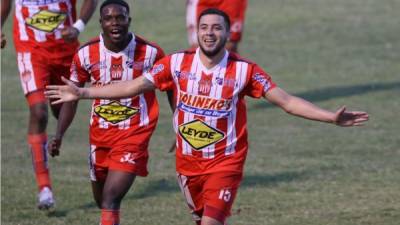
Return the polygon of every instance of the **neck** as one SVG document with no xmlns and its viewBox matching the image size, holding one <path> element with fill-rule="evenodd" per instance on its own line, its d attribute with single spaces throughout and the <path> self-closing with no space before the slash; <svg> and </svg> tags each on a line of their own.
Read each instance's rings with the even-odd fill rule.
<svg viewBox="0 0 400 225">
<path fill-rule="evenodd" d="M 132 38 L 132 36 L 130 33 L 126 35 L 126 36 L 122 41 L 118 42 L 113 42 L 106 37 L 104 35 L 103 38 L 105 47 L 109 50 L 116 53 L 120 52 L 125 49 L 128 45 Z"/>
<path fill-rule="evenodd" d="M 208 69 L 210 69 L 217 65 L 219 63 L 220 63 L 223 58 L 225 54 L 225 48 L 222 48 L 216 55 L 212 56 L 208 56 L 203 53 L 201 49 L 200 48 L 199 55 L 200 60 L 204 66 Z"/>
</svg>

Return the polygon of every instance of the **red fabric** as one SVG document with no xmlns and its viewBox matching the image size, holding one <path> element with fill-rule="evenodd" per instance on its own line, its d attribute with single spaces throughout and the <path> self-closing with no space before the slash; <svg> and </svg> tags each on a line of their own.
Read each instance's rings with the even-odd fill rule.
<svg viewBox="0 0 400 225">
<path fill-rule="evenodd" d="M 163 91 L 172 90 L 177 94 L 176 112 L 174 114 L 174 124 L 177 135 L 176 168 L 179 173 L 190 176 L 226 171 L 230 171 L 238 173 L 242 172 L 248 149 L 247 134 L 246 107 L 245 96 L 259 98 L 276 86 L 269 75 L 254 63 L 248 61 L 233 53 L 226 53 L 225 58 L 213 68 L 206 69 L 199 59 L 199 50 L 190 49 L 170 55 L 158 61 L 149 73 L 143 74 L 146 78 L 153 82 L 156 87 Z"/>
<path fill-rule="evenodd" d="M 146 151 L 138 146 L 132 145 L 126 145 L 116 146 L 112 148 L 102 147 L 94 147 L 92 144 L 91 167 L 97 180 L 105 180 L 108 172 L 108 170 L 124 171 L 126 172 L 133 173 L 139 176 L 147 176 L 148 174 L 147 166 L 148 160 L 148 155 Z"/>
<path fill-rule="evenodd" d="M 61 36 L 61 30 L 67 26 L 72 26 L 76 19 L 75 1 L 66 1 L 61 1 L 57 4 L 51 3 L 43 3 L 44 1 L 15 1 L 15 10 L 13 32 L 15 46 L 17 51 L 22 52 L 34 52 L 50 59 L 59 59 L 73 54 L 79 45 L 78 39 L 69 44 L 63 40 Z M 32 20 L 34 24 L 43 24 L 39 21 L 45 21 L 45 19 L 37 20 L 34 17 L 51 10 L 55 14 L 47 19 L 52 20 L 58 20 L 54 18 L 60 18 L 60 23 L 51 30 L 44 31 L 34 25 L 28 23 L 27 21 Z"/>
<path fill-rule="evenodd" d="M 97 146 L 112 147 L 116 145 L 132 144 L 139 146 L 147 146 L 142 150 L 147 151 L 148 143 L 157 123 L 159 110 L 156 96 L 153 90 L 132 98 L 116 99 L 112 100 L 106 99 L 94 99 L 92 106 L 90 132 L 90 143 Z M 82 84 L 90 81 L 93 86 L 101 86 L 133 79 L 142 75 L 143 71 L 148 70 L 157 59 L 161 58 L 164 54 L 161 48 L 136 36 L 131 41 L 125 50 L 118 53 L 114 53 L 105 48 L 101 35 L 81 47 L 79 51 L 74 57 L 71 69 L 71 80 Z"/>
<path fill-rule="evenodd" d="M 223 223 L 226 217 L 230 216 L 230 211 L 232 206 L 242 179 L 242 174 L 223 172 L 218 173 L 208 174 L 205 175 L 191 176 L 178 175 L 178 181 L 186 199 L 189 207 L 194 215 L 198 218 L 206 215 L 215 219 Z"/>
<path fill-rule="evenodd" d="M 44 187 L 48 186 L 51 190 L 51 183 L 47 162 L 47 153 L 46 151 L 47 135 L 44 133 L 40 134 L 38 134 L 28 135 L 28 142 L 30 146 L 32 157 L 32 162 L 39 191 Z"/>
<path fill-rule="evenodd" d="M 119 225 L 120 221 L 119 220 L 119 210 L 115 210 L 103 209 L 101 211 L 101 218 L 100 225 Z"/>
</svg>

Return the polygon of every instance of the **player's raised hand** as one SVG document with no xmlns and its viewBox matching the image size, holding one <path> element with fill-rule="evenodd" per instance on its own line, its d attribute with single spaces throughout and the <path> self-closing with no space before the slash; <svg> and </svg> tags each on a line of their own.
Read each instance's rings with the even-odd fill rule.
<svg viewBox="0 0 400 225">
<path fill-rule="evenodd" d="M 369 116 L 366 112 L 358 111 L 346 111 L 346 107 L 344 106 L 342 107 L 336 111 L 335 115 L 335 119 L 334 121 L 336 125 L 341 126 L 347 127 L 348 126 L 360 126 L 364 124 L 364 122 L 368 121 L 369 117 Z"/>
<path fill-rule="evenodd" d="M 67 42 L 71 42 L 77 39 L 79 35 L 79 32 L 77 28 L 73 27 L 66 27 L 61 30 L 61 32 L 62 38 Z"/>
<path fill-rule="evenodd" d="M 73 101 L 78 100 L 81 95 L 82 97 L 82 92 L 80 88 L 77 86 L 71 81 L 63 77 L 62 76 L 62 81 L 68 85 L 50 85 L 46 86 L 45 96 L 50 99 L 56 101 L 52 101 L 51 104 L 57 104 L 65 102 L 69 102 Z"/>
<path fill-rule="evenodd" d="M 48 142 L 47 149 L 49 154 L 53 157 L 58 156 L 60 153 L 60 149 L 62 141 L 62 139 L 54 137 Z"/>
</svg>

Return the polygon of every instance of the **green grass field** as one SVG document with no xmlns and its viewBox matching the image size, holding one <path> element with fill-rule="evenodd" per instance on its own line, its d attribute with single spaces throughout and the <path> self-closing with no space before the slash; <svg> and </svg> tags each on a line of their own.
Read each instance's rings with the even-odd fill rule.
<svg viewBox="0 0 400 225">
<path fill-rule="evenodd" d="M 250 0 L 246 17 L 245 32 L 240 49 L 242 55 L 256 62 L 271 74 L 280 87 L 328 109 L 334 110 L 345 104 L 352 110 L 364 110 L 370 113 L 370 120 L 366 126 L 357 128 L 342 128 L 292 117 L 262 100 L 248 99 L 248 123 L 250 146 L 245 172 L 245 177 L 233 208 L 233 215 L 229 221 L 232 225 L 398 225 L 400 220 L 400 120 L 398 114 L 400 110 L 400 19 L 399 14 L 400 0 Z M 27 108 L 18 77 L 14 50 L 11 39 L 11 18 L 3 29 L 9 41 L 6 49 L 1 54 L 1 225 L 49 225 L 68 224 L 79 225 L 98 224 L 99 212 L 92 199 L 87 167 L 89 102 L 81 102 L 74 123 L 65 137 L 60 157 L 50 159 L 50 166 L 57 203 L 57 209 L 49 214 L 36 210 L 36 191 L 30 157 L 26 142 Z M 150 175 L 146 178 L 138 178 L 123 201 L 121 224 L 148 225 L 182 225 L 193 224 L 175 180 L 174 155 L 166 152 L 172 140 L 171 117 L 164 95 L 160 93 L 161 113 L 158 127 L 152 139 L 149 165 Z M 158 43 L 167 53 L 187 47 L 183 0 L 138 0 L 132 6 L 132 30 L 147 39 Z M 80 38 L 83 43 L 99 33 L 98 11 Z M 49 123 L 49 135 L 54 133 L 55 121 L 52 117 Z"/>
</svg>

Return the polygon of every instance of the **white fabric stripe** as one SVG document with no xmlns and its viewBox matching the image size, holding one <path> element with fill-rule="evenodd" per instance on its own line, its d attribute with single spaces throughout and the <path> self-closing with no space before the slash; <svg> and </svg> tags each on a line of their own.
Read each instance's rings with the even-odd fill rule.
<svg viewBox="0 0 400 225">
<path fill-rule="evenodd" d="M 110 67 L 111 65 L 111 57 L 108 53 L 107 55 L 107 50 L 104 45 L 104 43 L 102 38 L 101 36 L 100 43 L 100 62 L 105 62 L 106 66 L 105 67 L 101 66 L 100 70 L 100 74 L 99 81 L 103 83 L 104 84 L 106 84 L 111 81 Z M 104 119 L 99 117 L 98 119 L 99 121 L 99 127 L 102 128 L 106 129 L 108 128 L 108 124 Z M 100 105 L 106 104 L 110 102 L 109 101 L 108 99 L 100 99 Z"/>
<path fill-rule="evenodd" d="M 96 181 L 97 180 L 95 174 L 95 170 L 94 166 L 96 161 L 96 157 L 95 152 L 96 146 L 94 145 L 90 145 L 89 160 L 89 166 L 90 178 L 92 181 Z"/>
<path fill-rule="evenodd" d="M 35 75 L 31 59 L 31 54 L 30 52 L 26 52 L 24 53 L 23 54 L 23 63 L 25 67 L 25 71 L 30 72 L 31 79 L 28 81 L 27 85 L 28 93 L 33 91 L 37 90 L 37 87 L 35 77 L 34 79 Z"/>
<path fill-rule="evenodd" d="M 54 30 L 55 39 L 60 39 L 62 37 L 61 34 L 61 30 L 64 26 L 64 24 L 61 24 L 58 28 Z M 60 8 L 59 3 L 53 3 L 48 5 L 48 9 L 54 11 L 60 11 Z"/>
<path fill-rule="evenodd" d="M 123 54 L 122 57 L 122 63 L 123 73 L 121 79 L 122 82 L 127 80 L 132 79 L 132 77 L 129 73 L 129 67 L 123 62 L 127 62 L 130 57 L 130 51 L 129 51 L 131 48 L 129 45 L 128 49 L 127 54 Z M 132 118 L 127 119 L 118 123 L 118 128 L 122 130 L 127 129 L 129 128 L 130 124 L 130 120 Z M 131 98 L 124 98 L 119 100 L 122 105 L 129 106 L 131 105 Z"/>
<path fill-rule="evenodd" d="M 23 80 L 22 76 L 22 72 L 25 71 L 25 66 L 23 60 L 23 54 L 25 53 L 19 53 L 18 51 L 17 56 L 17 60 L 19 72 L 21 85 L 23 89 L 25 95 L 26 93 L 27 95 L 28 91 L 27 86 Z"/>
<path fill-rule="evenodd" d="M 228 56 L 228 52 L 225 52 L 224 58 L 221 61 L 215 68 L 212 73 L 212 84 L 209 96 L 211 98 L 218 99 L 222 99 L 222 95 L 223 85 L 219 85 L 214 82 L 215 81 L 217 77 L 225 77 Z M 204 151 L 203 152 L 203 157 L 206 158 L 214 158 L 215 156 L 215 144 L 213 144 L 202 150 Z M 217 126 L 218 119 L 211 117 L 205 117 L 205 122 L 212 127 L 216 128 Z"/>
<path fill-rule="evenodd" d="M 190 45 L 197 44 L 197 35 L 196 29 L 197 31 L 197 10 L 198 0 L 190 0 L 187 2 L 186 11 L 186 24 L 187 28 L 191 27 L 192 29 L 187 29 L 188 35 L 188 41 Z"/>
<path fill-rule="evenodd" d="M 184 53 L 182 53 L 172 54 L 170 64 L 171 64 L 171 68 L 170 68 L 172 76 L 177 86 L 179 85 L 179 82 L 178 77 L 176 77 L 175 71 L 180 71 L 182 62 L 183 61 Z M 175 110 L 173 118 L 173 127 L 175 131 L 176 134 L 178 134 L 179 119 L 179 110 Z M 187 148 L 185 147 L 186 143 L 182 138 L 181 144 L 182 142 L 182 153 L 186 155 L 187 153 L 188 155 Z M 180 94 L 178 90 L 177 97 L 178 100 L 180 98 Z M 177 89 L 179 90 L 182 88 L 178 87 Z"/>
<path fill-rule="evenodd" d="M 188 190 L 187 181 L 188 180 L 186 176 L 181 174 L 177 173 L 177 178 L 179 186 L 185 198 L 188 205 L 192 212 L 193 214 L 193 211 L 195 208 L 194 202 L 189 189 Z"/>
<path fill-rule="evenodd" d="M 19 53 L 17 54 L 17 58 L 19 73 L 21 85 L 25 94 L 37 90 L 36 81 L 35 82 L 33 67 L 31 61 L 31 53 L 29 52 L 22 52 L 24 53 Z M 28 78 L 23 76 L 24 73 L 30 73 L 28 83 L 24 81 Z"/>
<path fill-rule="evenodd" d="M 45 42 L 46 40 L 45 32 L 40 31 L 35 29 L 30 29 L 34 32 L 35 40 L 38 42 Z M 30 17 L 32 17 L 35 13 L 39 12 L 39 7 L 35 6 L 33 6 L 28 8 L 29 16 Z"/>
<path fill-rule="evenodd" d="M 16 2 L 15 7 L 15 14 L 18 22 L 19 36 L 20 40 L 23 41 L 27 41 L 29 39 L 27 34 L 25 22 L 23 18 L 22 11 L 22 6 Z"/>
<path fill-rule="evenodd" d="M 191 65 L 190 74 L 195 74 L 196 79 L 195 80 L 189 79 L 187 81 L 187 87 L 186 92 L 195 95 L 197 95 L 198 91 L 198 81 L 200 80 L 201 76 L 200 61 L 198 55 L 197 51 L 194 57 Z M 194 114 L 185 112 L 184 115 L 184 123 L 190 122 L 190 121 L 194 120 Z M 192 153 L 192 149 L 190 145 L 184 141 L 183 144 L 184 153 L 191 155 Z"/>
<path fill-rule="evenodd" d="M 235 152 L 236 142 L 237 142 L 235 122 L 237 118 L 237 111 L 238 97 L 239 93 L 244 87 L 247 75 L 248 65 L 248 63 L 242 62 L 237 62 L 236 65 L 236 80 L 238 83 L 237 87 L 235 87 L 234 92 L 234 97 L 232 103 L 232 110 L 231 114 L 228 119 L 228 134 L 229 140 L 227 140 L 227 146 L 228 146 L 225 152 L 225 155 L 230 155 L 234 153 Z"/>
<path fill-rule="evenodd" d="M 148 108 L 144 94 L 142 94 L 138 97 L 140 97 L 140 106 L 141 114 L 140 112 L 141 117 L 139 126 L 144 126 L 149 124 L 149 121 Z M 149 45 L 146 45 L 146 51 L 145 55 L 144 68 L 149 68 L 153 63 L 155 59 L 155 57 L 157 53 L 157 49 Z"/>
</svg>

